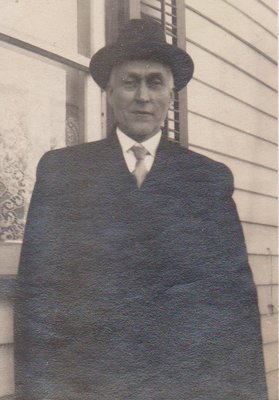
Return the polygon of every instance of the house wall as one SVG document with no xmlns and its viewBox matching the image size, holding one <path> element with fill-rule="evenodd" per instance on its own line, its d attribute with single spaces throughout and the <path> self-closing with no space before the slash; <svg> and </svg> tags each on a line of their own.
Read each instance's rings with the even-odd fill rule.
<svg viewBox="0 0 279 400">
<path fill-rule="evenodd" d="M 224 163 L 230 167 L 234 175 L 236 188 L 234 196 L 242 222 L 255 281 L 258 289 L 268 386 L 271 400 L 278 400 L 277 385 L 277 292 L 278 277 L 277 268 L 276 167 L 277 162 L 276 87 L 276 0 L 185 0 L 186 37 L 187 49 L 195 61 L 195 75 L 187 90 L 188 139 L 190 148 Z M 24 224 L 35 177 L 35 169 L 40 156 L 47 150 L 86 141 L 96 140 L 105 137 L 104 96 L 88 75 L 89 57 L 105 42 L 104 15 L 104 2 L 95 0 L 8 0 L 0 4 L 1 19 L 0 24 L 0 88 L 4 95 L 0 101 L 0 207 L 0 221 L 1 229 L 0 254 L 0 400 L 14 393 L 13 360 L 13 308 L 12 295 L 17 270 Z"/>
<path fill-rule="evenodd" d="M 277 247 L 277 171 L 277 82 L 276 63 L 277 55 L 276 22 L 277 18 L 276 1 L 240 0 L 185 0 L 185 11 L 187 50 L 195 61 L 195 70 L 194 77 L 187 89 L 188 106 L 188 132 L 189 148 L 223 163 L 230 167 L 234 175 L 235 183 L 235 191 L 234 196 L 244 231 L 251 267 L 258 291 L 259 305 L 261 315 L 265 362 L 270 400 L 278 400 L 278 365 L 277 361 L 278 341 L 277 319 L 278 315 L 277 292 L 278 294 Z"/>
</svg>

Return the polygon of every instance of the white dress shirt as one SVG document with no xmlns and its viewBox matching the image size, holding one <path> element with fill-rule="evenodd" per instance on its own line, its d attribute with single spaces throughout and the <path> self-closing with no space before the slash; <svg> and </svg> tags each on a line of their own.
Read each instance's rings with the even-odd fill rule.
<svg viewBox="0 0 279 400">
<path fill-rule="evenodd" d="M 116 131 L 118 138 L 128 170 L 132 173 L 134 171 L 137 160 L 131 148 L 135 145 L 142 145 L 148 152 L 144 160 L 145 167 L 148 173 L 151 169 L 155 158 L 157 149 L 161 138 L 162 132 L 160 131 L 145 141 L 139 143 L 131 138 L 125 134 L 117 127 Z"/>
</svg>

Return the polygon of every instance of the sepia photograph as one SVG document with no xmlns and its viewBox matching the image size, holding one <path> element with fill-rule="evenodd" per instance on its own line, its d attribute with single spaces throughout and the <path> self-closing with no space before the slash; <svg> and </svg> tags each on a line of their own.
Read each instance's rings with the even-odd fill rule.
<svg viewBox="0 0 279 400">
<path fill-rule="evenodd" d="M 277 0 L 0 0 L 0 382 L 0 400 L 278 400 L 278 301 L 277 170 L 278 160 L 277 137 Z"/>
</svg>

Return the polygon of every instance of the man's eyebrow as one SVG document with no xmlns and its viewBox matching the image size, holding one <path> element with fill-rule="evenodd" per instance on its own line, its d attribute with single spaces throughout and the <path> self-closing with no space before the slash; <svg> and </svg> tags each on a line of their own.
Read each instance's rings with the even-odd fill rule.
<svg viewBox="0 0 279 400">
<path fill-rule="evenodd" d="M 152 78 L 150 79 L 157 78 L 163 79 L 163 74 L 160 72 L 155 72 L 147 74 L 147 78 Z"/>
<path fill-rule="evenodd" d="M 137 79 L 141 79 L 142 77 L 142 75 L 134 72 L 127 72 L 123 74 L 122 79 L 131 78 Z M 145 75 L 146 78 L 149 79 L 158 78 L 163 79 L 163 74 L 160 72 L 150 72 Z"/>
<path fill-rule="evenodd" d="M 141 77 L 141 75 L 133 72 L 125 72 L 122 77 L 122 80 L 129 78 L 140 79 Z"/>
</svg>

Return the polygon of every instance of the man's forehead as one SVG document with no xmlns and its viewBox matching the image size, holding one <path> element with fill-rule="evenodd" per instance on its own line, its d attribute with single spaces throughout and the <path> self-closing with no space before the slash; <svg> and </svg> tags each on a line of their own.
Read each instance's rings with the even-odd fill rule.
<svg viewBox="0 0 279 400">
<path fill-rule="evenodd" d="M 134 60 L 126 60 L 121 63 L 114 66 L 112 72 L 116 72 L 116 71 L 122 75 L 131 74 L 147 75 L 152 74 L 165 74 L 172 75 L 172 72 L 169 66 L 160 61 L 147 59 L 136 59 Z"/>
</svg>

